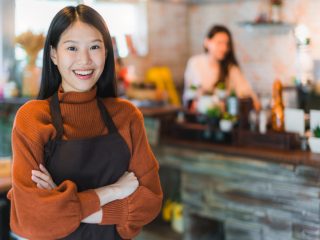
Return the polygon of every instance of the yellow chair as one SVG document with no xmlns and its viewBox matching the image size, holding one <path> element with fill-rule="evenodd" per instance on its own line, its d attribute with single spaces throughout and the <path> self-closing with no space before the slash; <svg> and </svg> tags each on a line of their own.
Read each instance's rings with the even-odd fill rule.
<svg viewBox="0 0 320 240">
<path fill-rule="evenodd" d="M 172 105 L 179 106 L 181 106 L 181 102 L 176 89 L 172 76 L 170 69 L 167 67 L 151 67 L 147 72 L 145 82 L 149 83 L 153 83 L 155 84 L 157 89 L 167 91 L 168 95 L 169 101 Z"/>
</svg>

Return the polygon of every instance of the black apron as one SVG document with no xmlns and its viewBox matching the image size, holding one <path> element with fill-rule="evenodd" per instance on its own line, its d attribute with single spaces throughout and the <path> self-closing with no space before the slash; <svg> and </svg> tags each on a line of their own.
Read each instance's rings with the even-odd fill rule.
<svg viewBox="0 0 320 240">
<path fill-rule="evenodd" d="M 131 156 L 128 146 L 118 131 L 110 115 L 100 99 L 97 98 L 97 102 L 101 115 L 103 121 L 108 129 L 108 134 L 90 138 L 70 140 L 62 140 L 63 132 L 63 124 L 57 91 L 53 96 L 50 102 L 50 108 L 53 124 L 57 132 L 55 139 L 49 141 L 45 146 L 45 165 L 51 175 L 54 182 L 58 185 L 65 180 L 72 180 L 77 186 L 79 192 L 85 190 L 97 188 L 115 183 L 128 169 Z M 72 233 L 63 239 L 72 240 L 118 240 L 122 238 L 117 233 L 115 225 L 105 225 L 81 223 L 79 227 Z"/>
</svg>

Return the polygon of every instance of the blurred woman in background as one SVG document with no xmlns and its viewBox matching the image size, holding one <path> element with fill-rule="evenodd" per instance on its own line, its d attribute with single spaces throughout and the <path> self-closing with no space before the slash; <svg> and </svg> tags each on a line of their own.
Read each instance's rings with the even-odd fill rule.
<svg viewBox="0 0 320 240">
<path fill-rule="evenodd" d="M 204 41 L 205 53 L 193 56 L 189 59 L 185 72 L 184 94 L 183 95 L 184 105 L 188 105 L 188 103 L 204 94 L 212 94 L 217 87 L 224 88 L 229 95 L 233 90 L 236 94 L 240 98 L 250 97 L 253 101 L 254 108 L 259 111 L 260 107 L 260 103 L 256 95 L 253 91 L 249 83 L 244 76 L 239 67 L 239 65 L 234 53 L 233 40 L 230 32 L 226 27 L 219 25 L 214 25 L 209 31 Z M 193 89 L 197 89 L 197 95 L 189 94 Z"/>
</svg>

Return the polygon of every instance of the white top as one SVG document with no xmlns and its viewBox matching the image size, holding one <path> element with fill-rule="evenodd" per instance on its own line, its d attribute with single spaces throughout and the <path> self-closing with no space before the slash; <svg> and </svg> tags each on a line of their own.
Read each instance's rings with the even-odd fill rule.
<svg viewBox="0 0 320 240">
<path fill-rule="evenodd" d="M 188 94 L 188 89 L 193 85 L 201 88 L 202 92 L 212 92 L 216 83 L 217 83 L 219 75 L 219 68 L 213 66 L 209 58 L 209 54 L 201 54 L 191 57 L 189 60 L 185 71 L 184 82 L 185 80 L 183 99 L 185 103 L 193 97 Z M 229 76 L 226 82 L 226 89 L 228 93 L 233 90 L 236 92 L 237 96 L 241 98 L 246 97 L 250 97 L 256 100 L 257 98 L 256 94 L 253 91 L 249 83 L 244 76 L 240 70 L 238 66 L 232 66 L 229 72 Z"/>
</svg>

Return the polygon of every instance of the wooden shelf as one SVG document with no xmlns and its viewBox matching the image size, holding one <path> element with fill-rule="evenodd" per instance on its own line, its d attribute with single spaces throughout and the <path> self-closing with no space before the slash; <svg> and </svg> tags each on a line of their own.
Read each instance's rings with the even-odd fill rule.
<svg viewBox="0 0 320 240">
<path fill-rule="evenodd" d="M 25 97 L 18 97 L 14 98 L 0 99 L 0 104 L 15 105 L 22 105 L 28 101 L 32 99 L 31 98 Z"/>
<path fill-rule="evenodd" d="M 8 191 L 11 187 L 11 176 L 10 178 L 11 170 L 11 159 L 10 157 L 6 158 L 1 158 L 0 156 L 0 193 L 3 193 Z"/>
<path fill-rule="evenodd" d="M 295 25 L 294 23 L 284 22 L 275 23 L 273 22 L 263 22 L 245 21 L 240 21 L 242 22 L 238 22 L 238 24 L 240 27 L 249 28 L 249 29 L 254 28 L 272 28 L 283 29 L 287 29 L 289 30 L 295 27 Z"/>
</svg>

